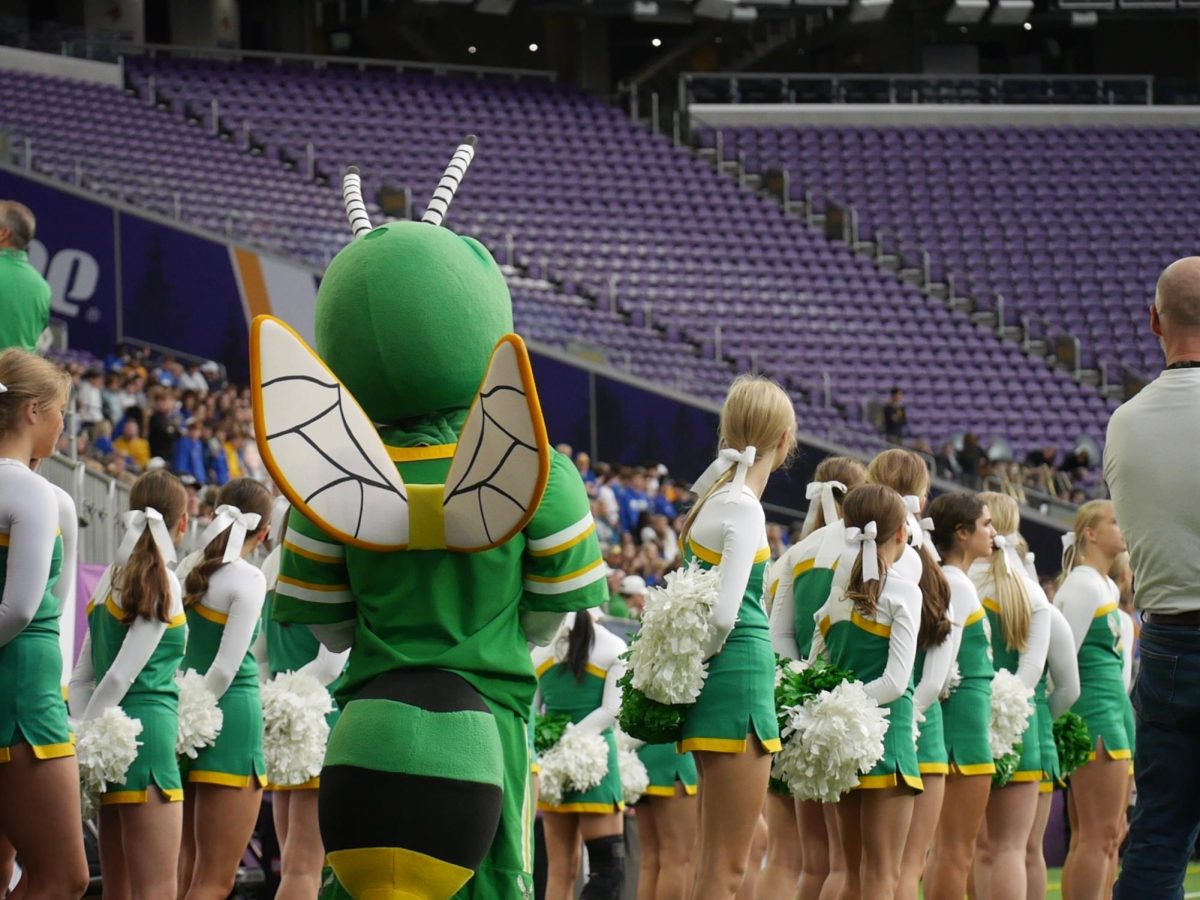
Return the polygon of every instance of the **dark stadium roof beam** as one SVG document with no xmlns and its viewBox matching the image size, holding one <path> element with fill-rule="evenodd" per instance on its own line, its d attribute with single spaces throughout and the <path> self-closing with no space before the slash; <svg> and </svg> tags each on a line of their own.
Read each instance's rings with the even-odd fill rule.
<svg viewBox="0 0 1200 900">
<path fill-rule="evenodd" d="M 354 239 L 356 239 L 372 230 L 373 226 L 368 215 L 362 193 L 361 180 L 358 168 L 351 165 L 344 174 L 342 187 L 344 205 Z"/>
<path fill-rule="evenodd" d="M 437 226 L 442 223 L 455 194 L 474 156 L 477 139 L 474 135 L 469 135 L 455 152 L 442 177 L 422 217 L 422 222 Z"/>
<path fill-rule="evenodd" d="M 849 20 L 853 23 L 869 23 L 881 21 L 888 13 L 892 5 L 892 0 L 855 0 L 850 9 Z"/>
</svg>

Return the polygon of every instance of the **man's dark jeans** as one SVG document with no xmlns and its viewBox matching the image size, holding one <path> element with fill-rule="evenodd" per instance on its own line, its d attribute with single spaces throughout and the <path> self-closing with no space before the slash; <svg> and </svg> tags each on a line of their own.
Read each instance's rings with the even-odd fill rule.
<svg viewBox="0 0 1200 900">
<path fill-rule="evenodd" d="M 1184 897 L 1183 884 L 1187 865 L 1200 831 L 1200 627 L 1146 624 L 1140 636 L 1140 668 L 1132 699 L 1136 715 L 1135 772 L 1137 799 L 1129 842 L 1114 895 L 1117 900 L 1173 900 Z"/>
</svg>

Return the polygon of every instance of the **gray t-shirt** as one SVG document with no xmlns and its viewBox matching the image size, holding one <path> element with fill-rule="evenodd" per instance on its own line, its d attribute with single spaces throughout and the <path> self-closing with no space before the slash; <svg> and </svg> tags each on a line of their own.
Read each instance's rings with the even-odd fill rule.
<svg viewBox="0 0 1200 900">
<path fill-rule="evenodd" d="M 1168 370 L 1115 412 L 1108 425 L 1103 467 L 1118 521 L 1130 550 L 1138 609 L 1163 613 L 1200 611 L 1200 367 Z"/>
</svg>

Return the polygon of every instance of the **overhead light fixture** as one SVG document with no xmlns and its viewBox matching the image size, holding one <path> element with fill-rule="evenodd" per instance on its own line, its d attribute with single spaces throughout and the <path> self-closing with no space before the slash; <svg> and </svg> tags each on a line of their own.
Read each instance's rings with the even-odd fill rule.
<svg viewBox="0 0 1200 900">
<path fill-rule="evenodd" d="M 892 5 L 892 0 L 854 0 L 850 10 L 849 18 L 852 23 L 867 23 L 878 22 L 886 16 Z"/>
<path fill-rule="evenodd" d="M 988 0 L 954 0 L 946 14 L 945 21 L 950 24 L 966 25 L 979 23 L 986 14 L 989 6 Z"/>
<path fill-rule="evenodd" d="M 539 47 L 537 43 L 530 43 L 528 46 L 529 51 L 535 53 L 538 51 Z"/>
<path fill-rule="evenodd" d="M 994 25 L 1016 25 L 1027 24 L 1027 20 L 1033 9 L 1033 0 L 997 0 L 992 10 L 990 23 Z M 1031 25 L 1027 30 L 1033 29 Z"/>
<path fill-rule="evenodd" d="M 477 46 L 472 45 L 467 48 L 469 54 L 477 54 Z"/>
<path fill-rule="evenodd" d="M 661 47 L 662 43 L 660 38 L 655 37 L 651 41 L 652 47 L 657 48 Z"/>
<path fill-rule="evenodd" d="M 1033 27 L 1031 22 L 1025 21 L 1023 25 L 1024 30 L 1028 31 L 1032 31 Z"/>
</svg>

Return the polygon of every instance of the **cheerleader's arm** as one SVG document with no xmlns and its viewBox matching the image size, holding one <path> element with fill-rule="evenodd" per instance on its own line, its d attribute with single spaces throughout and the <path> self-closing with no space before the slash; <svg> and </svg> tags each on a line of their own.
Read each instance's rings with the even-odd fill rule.
<svg viewBox="0 0 1200 900">
<path fill-rule="evenodd" d="M 68 708 L 72 718 L 82 719 L 96 687 L 94 668 L 92 658 L 91 639 L 90 632 L 85 635 L 81 648 L 79 658 L 72 673 L 68 687 Z"/>
<path fill-rule="evenodd" d="M 27 627 L 39 609 L 45 593 L 58 523 L 58 507 L 50 484 L 31 472 L 23 472 L 11 480 L 19 483 L 4 485 L 6 496 L 4 505 L 9 527 L 8 534 L 9 539 L 4 588 L 0 600 L 0 647 L 5 646 Z"/>
<path fill-rule="evenodd" d="M 574 728 L 587 733 L 602 733 L 616 724 L 617 716 L 620 710 L 621 690 L 617 683 L 627 670 L 625 660 L 617 659 L 609 667 L 606 674 L 601 705 L 582 719 Z"/>
<path fill-rule="evenodd" d="M 1059 588 L 1055 597 L 1055 603 L 1065 618 L 1072 632 L 1076 655 L 1081 647 L 1091 626 L 1097 605 L 1095 598 L 1088 591 L 1082 577 L 1068 577 Z"/>
<path fill-rule="evenodd" d="M 349 654 L 348 650 L 336 652 L 332 651 L 323 644 L 319 646 L 317 656 L 299 670 L 300 673 L 313 676 L 322 686 L 328 686 L 340 676 L 345 667 Z"/>
<path fill-rule="evenodd" d="M 122 642 L 121 649 L 90 697 L 81 718 L 85 721 L 98 717 L 109 708 L 120 704 L 138 676 L 147 665 L 168 627 L 166 622 L 139 616 L 129 627 Z M 87 649 L 90 656 L 90 645 Z"/>
<path fill-rule="evenodd" d="M 794 582 L 792 574 L 792 553 L 784 554 L 776 565 L 777 571 L 774 598 L 771 608 L 769 622 L 770 631 L 773 648 L 777 654 L 788 659 L 800 659 L 800 654 L 796 638 Z"/>
<path fill-rule="evenodd" d="M 908 688 L 915 663 L 917 632 L 916 620 L 912 612 L 913 605 L 920 603 L 920 589 L 914 584 L 897 579 L 887 586 L 889 594 L 894 593 L 898 595 L 894 600 L 886 594 L 880 596 L 879 602 L 891 615 L 887 663 L 881 676 L 864 685 L 865 692 L 881 706 L 893 702 L 902 696 Z"/>
<path fill-rule="evenodd" d="M 1124 684 L 1126 692 L 1128 694 L 1132 686 L 1133 670 L 1133 646 L 1135 638 L 1133 620 L 1127 613 L 1120 611 L 1119 615 L 1121 626 L 1122 664 Z"/>
<path fill-rule="evenodd" d="M 914 689 L 913 698 L 914 708 L 922 714 L 938 697 L 947 684 L 951 673 L 951 667 L 957 655 L 957 646 L 953 640 L 953 626 L 949 635 L 939 644 L 926 650 L 920 680 Z"/>
<path fill-rule="evenodd" d="M 237 585 L 216 655 L 204 678 L 206 686 L 219 701 L 232 683 L 252 645 L 255 630 L 260 619 L 265 597 L 265 578 L 259 570 L 250 567 L 245 573 L 244 583 Z"/>
<path fill-rule="evenodd" d="M 1016 675 L 1027 689 L 1034 690 L 1045 669 L 1050 640 L 1051 622 L 1049 604 L 1040 587 L 1027 582 L 1032 606 L 1030 625 L 1025 647 L 1019 656 Z"/>
<path fill-rule="evenodd" d="M 705 660 L 718 653 L 735 626 L 756 556 L 760 547 L 765 525 L 765 519 L 761 506 L 748 497 L 739 497 L 721 505 L 722 549 L 719 569 L 718 597 L 712 613 L 713 635 L 705 652 Z"/>
<path fill-rule="evenodd" d="M 1055 608 L 1051 608 L 1051 631 L 1049 651 L 1047 659 L 1050 675 L 1053 682 L 1053 690 L 1047 698 L 1052 717 L 1056 718 L 1070 709 L 1080 696 L 1081 688 L 1075 644 L 1071 628 L 1062 612 Z"/>
</svg>

